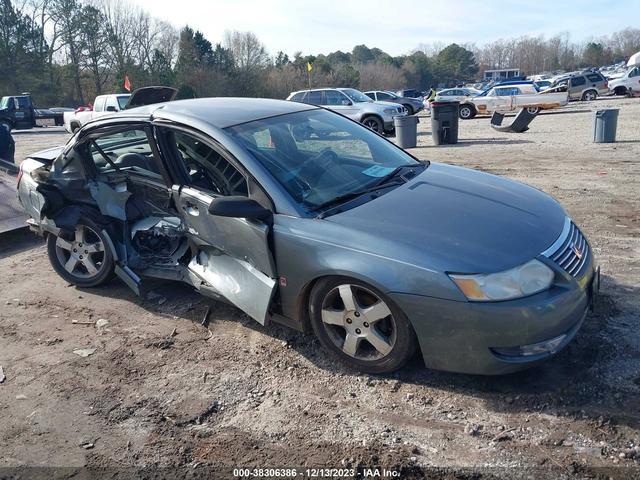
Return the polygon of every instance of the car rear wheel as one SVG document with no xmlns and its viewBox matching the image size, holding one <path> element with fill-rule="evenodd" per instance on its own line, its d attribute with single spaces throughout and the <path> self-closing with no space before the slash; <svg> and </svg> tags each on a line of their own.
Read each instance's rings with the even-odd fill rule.
<svg viewBox="0 0 640 480">
<path fill-rule="evenodd" d="M 416 336 L 409 322 L 403 313 L 390 299 L 373 287 L 354 279 L 337 277 L 320 280 L 314 287 L 310 297 L 310 313 L 312 326 L 322 345 L 348 365 L 365 373 L 387 373 L 401 368 L 415 353 L 417 346 Z"/>
<path fill-rule="evenodd" d="M 585 101 L 591 101 L 596 100 L 598 95 L 596 91 L 592 90 L 587 90 L 589 91 L 584 92 L 582 96 L 582 100 Z"/>
<path fill-rule="evenodd" d="M 627 88 L 623 86 L 619 86 L 614 89 L 614 94 L 620 96 L 625 96 L 628 94 L 627 89 Z"/>
<path fill-rule="evenodd" d="M 383 134 L 383 124 L 381 120 L 377 117 L 373 116 L 368 116 L 363 119 L 362 122 L 363 125 L 379 134 Z"/>
<path fill-rule="evenodd" d="M 464 104 L 459 107 L 459 118 L 462 119 L 470 119 L 474 117 L 476 113 L 474 108 L 470 105 L 466 104 Z"/>
<path fill-rule="evenodd" d="M 408 116 L 409 115 L 413 115 L 415 113 L 413 107 L 411 105 L 407 104 L 403 104 L 404 107 L 406 108 Z"/>
<path fill-rule="evenodd" d="M 526 111 L 532 115 L 537 115 L 540 111 L 541 110 L 540 107 L 527 107 Z"/>
<path fill-rule="evenodd" d="M 101 228 L 92 220 L 82 216 L 73 232 L 61 230 L 59 236 L 49 234 L 47 241 L 48 256 L 55 271 L 69 283 L 82 287 L 93 287 L 101 285 L 111 279 L 114 268 L 114 261 Z"/>
</svg>

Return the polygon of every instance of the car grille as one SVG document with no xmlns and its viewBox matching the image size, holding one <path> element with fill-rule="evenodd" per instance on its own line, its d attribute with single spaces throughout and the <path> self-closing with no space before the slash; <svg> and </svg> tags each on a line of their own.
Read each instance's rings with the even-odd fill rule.
<svg viewBox="0 0 640 480">
<path fill-rule="evenodd" d="M 590 249 L 586 239 L 574 223 L 570 222 L 568 230 L 563 230 L 566 234 L 559 247 L 550 252 L 545 252 L 544 255 L 551 259 L 568 273 L 574 277 L 579 277 L 590 256 Z"/>
</svg>

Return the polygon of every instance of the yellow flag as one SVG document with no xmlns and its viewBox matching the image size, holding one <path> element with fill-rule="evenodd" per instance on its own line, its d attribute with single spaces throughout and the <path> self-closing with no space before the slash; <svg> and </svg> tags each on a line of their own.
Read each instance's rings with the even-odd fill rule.
<svg viewBox="0 0 640 480">
<path fill-rule="evenodd" d="M 313 65 L 309 62 L 307 62 L 307 71 L 310 73 L 313 69 Z"/>
</svg>

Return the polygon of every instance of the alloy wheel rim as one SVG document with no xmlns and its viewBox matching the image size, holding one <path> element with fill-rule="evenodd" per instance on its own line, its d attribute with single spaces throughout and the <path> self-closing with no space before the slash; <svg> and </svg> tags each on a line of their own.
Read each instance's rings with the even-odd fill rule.
<svg viewBox="0 0 640 480">
<path fill-rule="evenodd" d="M 98 234 L 94 230 L 87 226 L 81 225 L 77 225 L 73 235 L 66 235 L 61 232 L 61 235 L 57 237 L 55 250 L 58 259 L 63 268 L 70 274 L 76 277 L 85 279 L 92 278 L 99 275 L 105 266 L 105 252 L 104 245 Z M 68 236 L 73 238 L 65 238 Z"/>
<path fill-rule="evenodd" d="M 471 113 L 470 109 L 467 107 L 462 107 L 460 110 L 460 115 L 465 119 L 469 117 Z"/>
<path fill-rule="evenodd" d="M 365 120 L 364 125 L 368 128 L 374 131 L 378 132 L 379 128 L 378 129 L 378 124 L 375 120 L 371 119 L 367 119 L 369 120 Z"/>
<path fill-rule="evenodd" d="M 386 303 L 371 291 L 361 286 L 350 284 L 343 284 L 332 289 L 324 298 L 321 313 L 321 318 L 326 331 L 332 343 L 344 353 L 355 359 L 369 361 L 378 360 L 390 354 L 397 340 L 397 327 L 395 319 Z"/>
</svg>

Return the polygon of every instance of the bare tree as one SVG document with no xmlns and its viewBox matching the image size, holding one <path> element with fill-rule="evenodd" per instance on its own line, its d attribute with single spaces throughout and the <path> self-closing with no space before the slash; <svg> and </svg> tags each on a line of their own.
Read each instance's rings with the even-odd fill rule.
<svg viewBox="0 0 640 480">
<path fill-rule="evenodd" d="M 379 62 L 374 63 L 360 64 L 355 65 L 355 69 L 359 72 L 359 77 L 360 81 L 359 85 L 361 90 L 386 89 L 395 89 L 403 87 L 406 81 L 405 75 L 401 69 L 387 63 Z"/>
<path fill-rule="evenodd" d="M 269 57 L 265 47 L 253 32 L 225 31 L 223 45 L 231 51 L 237 69 L 244 72 L 254 71 L 268 65 L 269 61 Z"/>
</svg>

